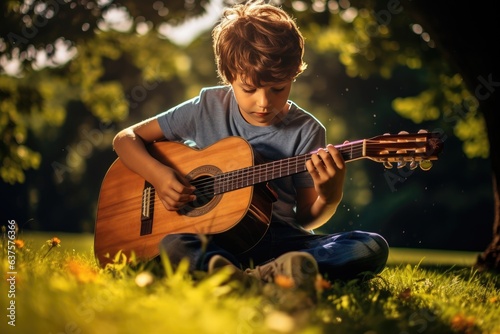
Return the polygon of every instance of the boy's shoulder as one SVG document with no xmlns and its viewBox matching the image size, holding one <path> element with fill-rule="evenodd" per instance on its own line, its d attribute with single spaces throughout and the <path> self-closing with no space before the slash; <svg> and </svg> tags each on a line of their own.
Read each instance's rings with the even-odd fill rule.
<svg viewBox="0 0 500 334">
<path fill-rule="evenodd" d="M 226 85 L 215 85 L 217 86 L 213 86 L 203 87 L 200 91 L 200 95 L 207 94 L 212 95 L 216 94 L 215 95 L 223 94 L 224 95 L 228 93 L 232 90 L 230 86 Z"/>
<path fill-rule="evenodd" d="M 219 85 L 221 86 L 212 86 L 204 87 L 200 90 L 199 95 L 194 99 L 200 102 L 207 103 L 217 103 L 215 104 L 221 103 L 225 104 L 229 102 L 233 95 L 231 86 Z"/>
<path fill-rule="evenodd" d="M 290 116 L 296 121 L 300 123 L 306 124 L 307 123 L 312 125 L 313 126 L 324 128 L 323 124 L 320 121 L 317 117 L 310 112 L 304 109 L 291 100 L 289 100 L 290 106 Z"/>
</svg>

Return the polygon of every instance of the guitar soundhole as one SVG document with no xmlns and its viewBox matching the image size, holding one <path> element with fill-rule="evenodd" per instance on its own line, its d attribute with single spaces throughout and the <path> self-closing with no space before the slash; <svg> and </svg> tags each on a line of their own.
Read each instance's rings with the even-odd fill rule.
<svg viewBox="0 0 500 334">
<path fill-rule="evenodd" d="M 190 183 L 196 187 L 195 194 L 197 198 L 195 201 L 191 202 L 194 208 L 204 206 L 212 200 L 214 194 L 213 177 L 205 176 L 198 178 Z"/>
<path fill-rule="evenodd" d="M 192 185 L 196 188 L 195 192 L 196 200 L 189 203 L 180 210 L 179 213 L 187 216 L 194 217 L 204 215 L 215 207 L 219 202 L 222 195 L 214 195 L 214 175 L 221 172 L 218 167 L 207 165 L 209 166 L 200 166 L 186 176 Z"/>
</svg>

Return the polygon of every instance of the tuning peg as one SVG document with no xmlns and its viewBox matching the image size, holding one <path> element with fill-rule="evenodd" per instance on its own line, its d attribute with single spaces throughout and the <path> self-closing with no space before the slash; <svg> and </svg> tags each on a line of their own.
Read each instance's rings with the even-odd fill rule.
<svg viewBox="0 0 500 334">
<path fill-rule="evenodd" d="M 427 171 L 430 170 L 433 165 L 433 163 L 429 160 L 422 160 L 420 163 L 420 167 L 423 171 Z"/>
<path fill-rule="evenodd" d="M 387 169 L 392 169 L 393 167 L 392 163 L 388 161 L 384 161 L 383 164 L 383 166 Z"/>
<path fill-rule="evenodd" d="M 413 160 L 412 160 L 409 165 L 410 170 L 412 170 L 416 169 L 419 165 L 419 163 L 417 161 Z"/>
<path fill-rule="evenodd" d="M 397 168 L 400 169 L 405 167 L 407 163 L 406 161 L 398 161 L 397 164 Z"/>
</svg>

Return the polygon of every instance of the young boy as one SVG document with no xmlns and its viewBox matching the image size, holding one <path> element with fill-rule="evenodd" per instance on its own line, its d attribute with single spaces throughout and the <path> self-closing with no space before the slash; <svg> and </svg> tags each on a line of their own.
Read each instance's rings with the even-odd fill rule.
<svg viewBox="0 0 500 334">
<path fill-rule="evenodd" d="M 255 277 L 269 282 L 277 275 L 289 276 L 297 285 L 311 285 L 319 272 L 329 279 L 351 279 L 364 272 L 379 273 L 385 265 L 388 255 L 388 245 L 380 235 L 361 231 L 354 231 L 329 235 L 318 235 L 310 232 L 326 223 L 334 214 L 342 198 L 346 166 L 341 155 L 333 145 L 326 145 L 325 128 L 310 114 L 288 99 L 292 84 L 307 66 L 303 61 L 304 40 L 294 21 L 280 8 L 259 1 L 239 5 L 226 9 L 220 22 L 213 31 L 213 43 L 218 74 L 224 85 L 202 89 L 198 96 L 152 118 L 120 131 L 114 139 L 114 148 L 124 164 L 150 182 L 167 210 L 178 210 L 196 199 L 194 186 L 189 183 L 184 175 L 154 159 L 146 149 L 147 144 L 160 140 L 183 142 L 194 142 L 200 150 L 228 136 L 237 136 L 245 138 L 260 156 L 269 161 L 315 152 L 306 163 L 307 171 L 270 181 L 279 199 L 273 204 L 272 221 L 265 235 L 257 245 L 242 254 L 233 254 L 209 238 L 206 245 L 197 234 L 174 234 L 165 236 L 160 246 L 175 267 L 184 257 L 190 260 L 190 270 L 214 271 L 221 267 L 231 266 L 238 275 Z"/>
</svg>

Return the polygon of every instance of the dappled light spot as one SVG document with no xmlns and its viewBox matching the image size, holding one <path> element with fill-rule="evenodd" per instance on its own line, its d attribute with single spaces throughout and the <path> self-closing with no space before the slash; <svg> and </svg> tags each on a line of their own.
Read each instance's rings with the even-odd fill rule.
<svg viewBox="0 0 500 334">
<path fill-rule="evenodd" d="M 344 21 L 349 23 L 354 21 L 355 19 L 358 15 L 358 10 L 356 9 L 357 8 L 351 7 L 340 13 L 340 16 Z"/>
<path fill-rule="evenodd" d="M 139 273 L 135 278 L 135 283 L 140 287 L 145 287 L 151 285 L 154 281 L 154 277 L 150 272 L 146 271 Z"/>
<path fill-rule="evenodd" d="M 293 318 L 289 315 L 283 312 L 274 311 L 267 316 L 265 320 L 267 327 L 271 330 L 281 333 L 289 333 L 293 331 L 295 327 L 295 322 Z"/>
<path fill-rule="evenodd" d="M 308 8 L 308 4 L 306 2 L 302 1 L 293 1 L 292 4 L 292 8 L 297 11 L 300 12 L 306 11 Z"/>
</svg>

